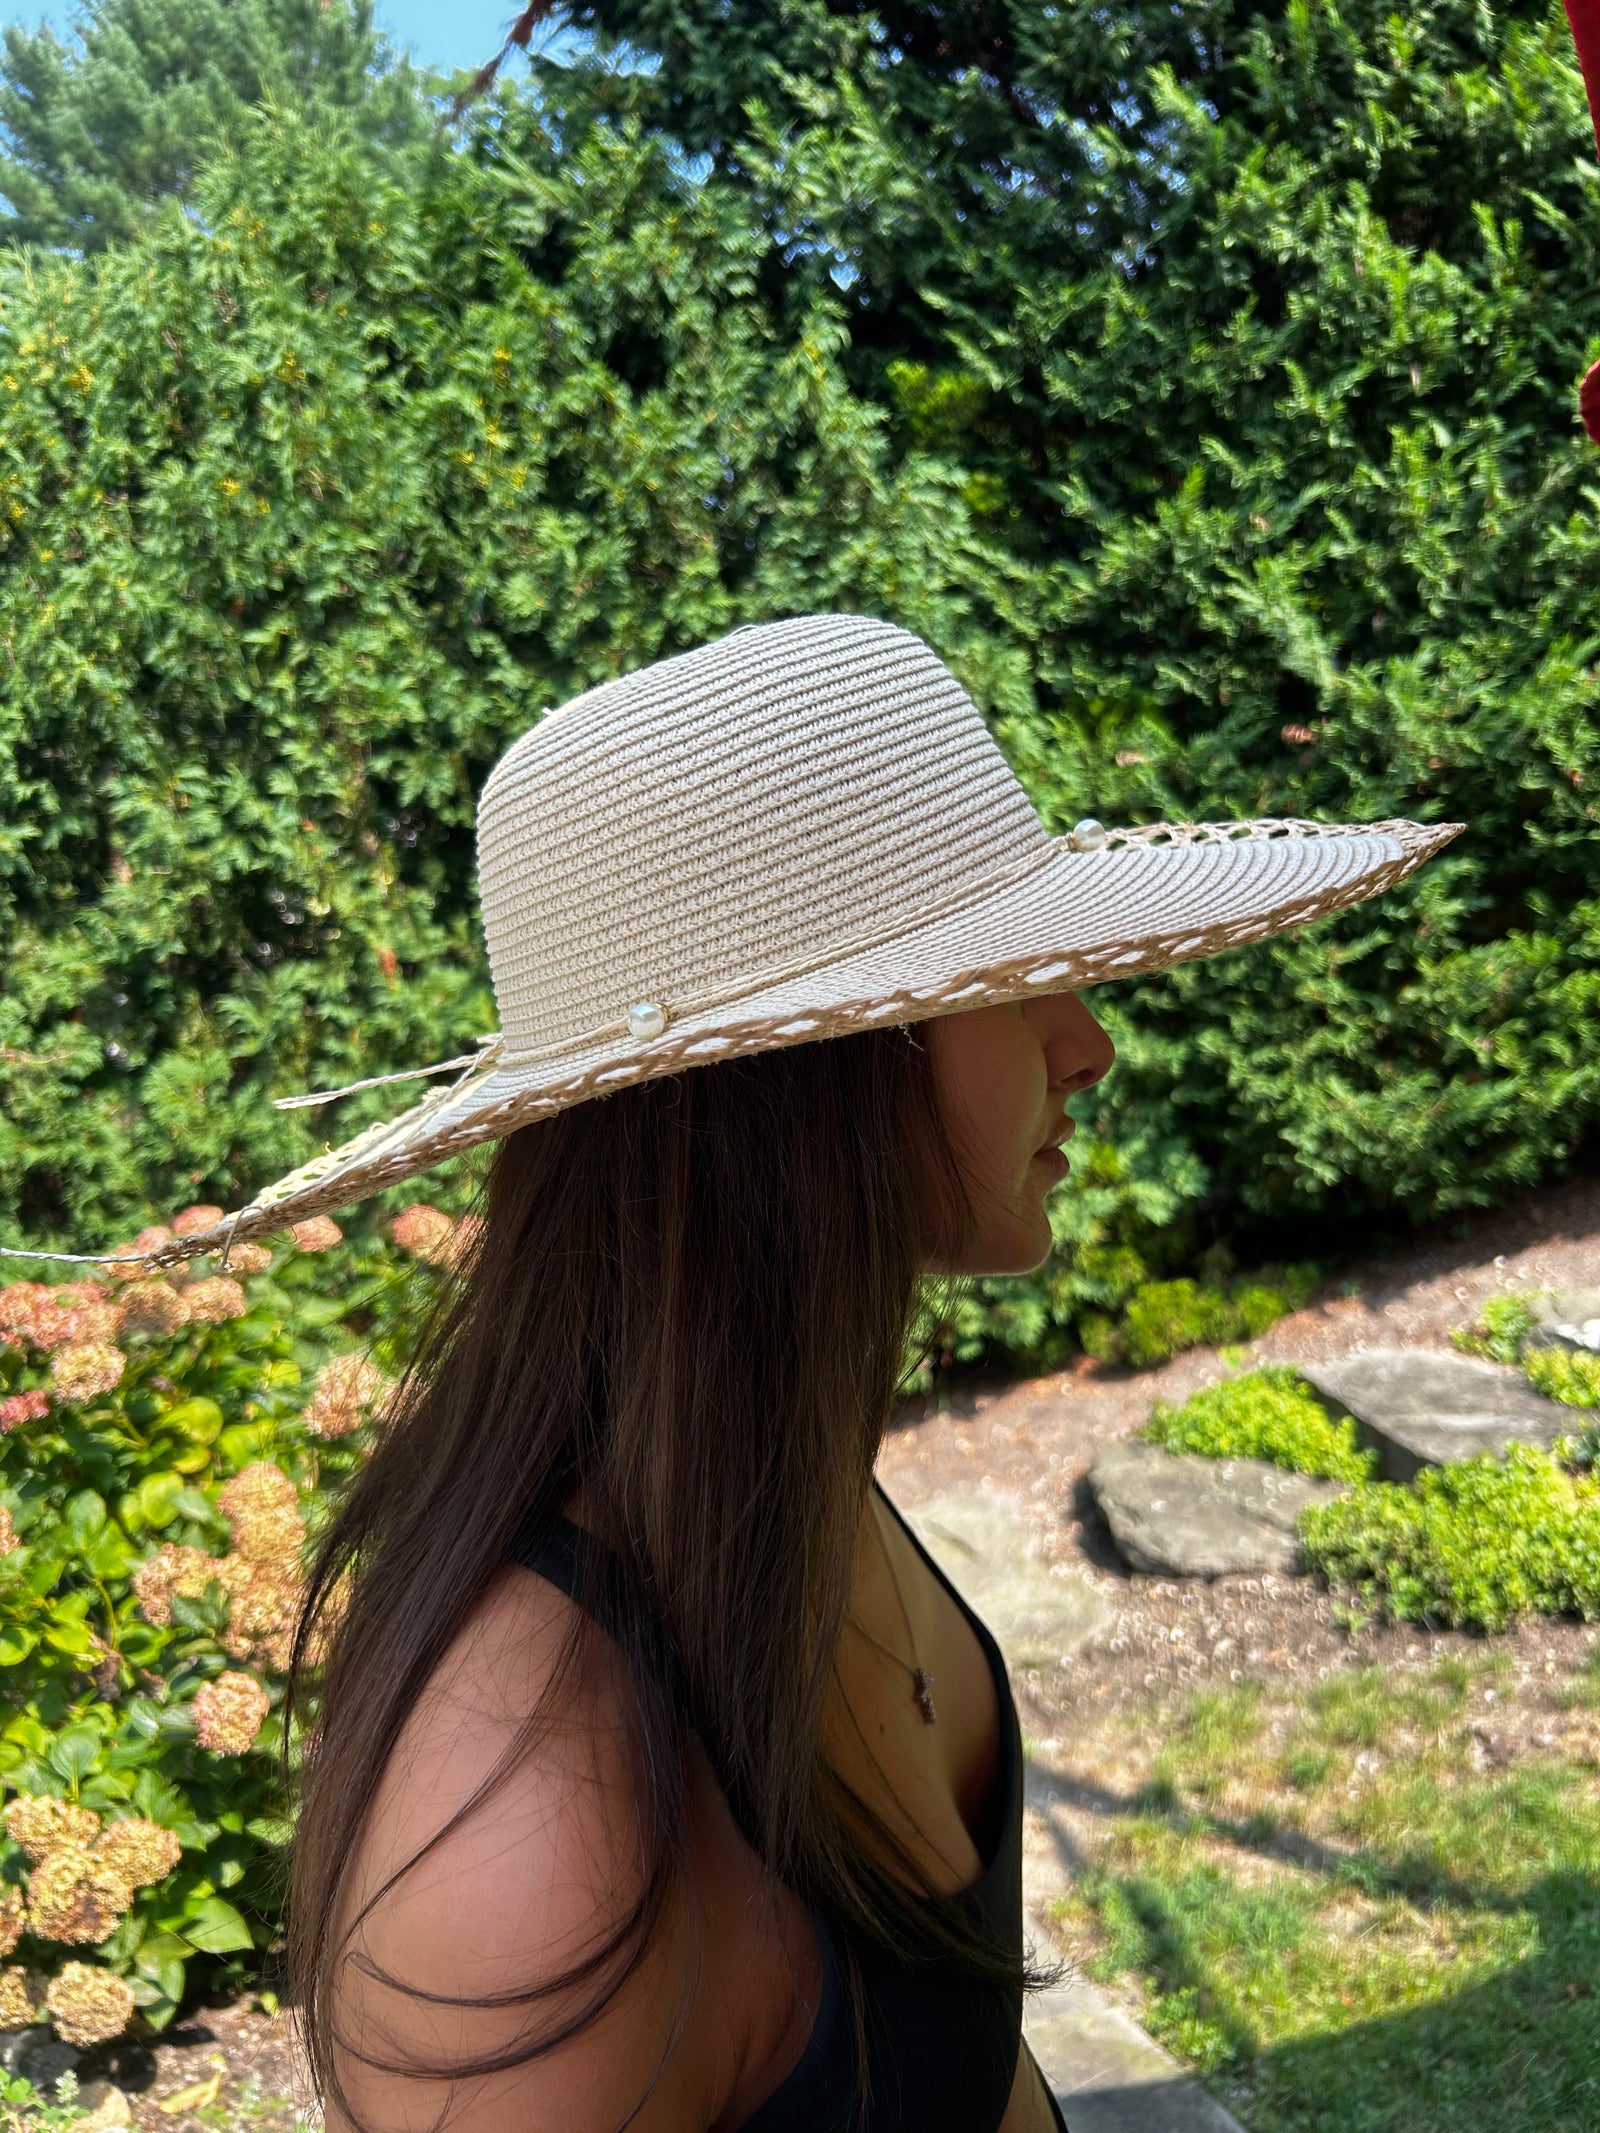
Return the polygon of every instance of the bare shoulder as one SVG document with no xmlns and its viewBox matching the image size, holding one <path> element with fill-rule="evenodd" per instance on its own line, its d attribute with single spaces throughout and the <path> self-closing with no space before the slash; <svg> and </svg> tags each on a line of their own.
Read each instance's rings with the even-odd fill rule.
<svg viewBox="0 0 1600 2133">
<path fill-rule="evenodd" d="M 571 1602 L 533 1575 L 508 1567 L 435 1672 L 392 1753 L 352 1870 L 342 1926 L 372 1901 L 343 1952 L 334 1998 L 338 2069 L 354 2115 L 345 2119 L 329 2103 L 328 2133 L 409 2133 L 471 2126 L 473 2133 L 532 2133 L 543 2126 L 607 2133 L 627 2121 L 639 2133 L 703 2133 L 719 2112 L 714 2082 L 685 2043 L 695 1991 L 696 1933 L 680 1894 L 671 1901 L 643 1958 L 601 2012 L 558 2047 L 522 2066 L 449 2082 L 426 2069 L 507 2056 L 576 2022 L 620 1964 L 582 1975 L 637 1902 L 646 1874 L 624 1661 L 599 1635 L 584 1637 L 577 1666 L 561 1682 L 551 1722 L 508 1778 L 451 1830 L 446 1827 L 488 1776 L 551 1685 L 574 1623 Z M 453 1999 L 499 1996 L 506 2005 L 452 2006 Z M 424 1847 L 431 1847 L 391 1888 L 384 1882 Z M 532 2000 L 515 1996 L 555 1980 L 557 1989 Z"/>
</svg>

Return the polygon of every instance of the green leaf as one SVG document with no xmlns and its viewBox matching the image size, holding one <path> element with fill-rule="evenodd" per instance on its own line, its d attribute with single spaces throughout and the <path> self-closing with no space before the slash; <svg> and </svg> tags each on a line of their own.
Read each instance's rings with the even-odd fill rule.
<svg viewBox="0 0 1600 2133">
<path fill-rule="evenodd" d="M 183 1929 L 185 1937 L 201 1950 L 216 1955 L 249 1950 L 254 1944 L 249 1928 L 237 1910 L 223 1898 L 213 1895 L 202 1900 L 194 1912 L 186 1917 Z"/>
<path fill-rule="evenodd" d="M 0 1629 L 0 1667 L 20 1664 L 34 1649 L 39 1641 L 38 1633 L 11 1623 Z"/>
<path fill-rule="evenodd" d="M 197 1444 L 206 1445 L 215 1441 L 223 1427 L 224 1419 L 223 1412 L 216 1402 L 204 1397 L 192 1397 L 177 1404 L 164 1416 L 164 1426 L 188 1438 Z"/>
<path fill-rule="evenodd" d="M 52 1623 L 44 1632 L 44 1641 L 52 1648 L 72 1657 L 79 1658 L 87 1656 L 94 1648 L 94 1638 L 86 1623 L 69 1618 Z"/>
<path fill-rule="evenodd" d="M 273 1848 L 280 1848 L 289 1843 L 293 1835 L 294 1825 L 291 1819 L 278 1817 L 259 1816 L 249 1819 L 245 1824 L 245 1831 L 259 1842 Z"/>
<path fill-rule="evenodd" d="M 83 1490 L 69 1499 L 64 1510 L 64 1524 L 74 1547 L 80 1550 L 86 1547 L 104 1527 L 108 1516 L 105 1501 L 94 1490 Z"/>
<path fill-rule="evenodd" d="M 83 1779 L 95 1765 L 102 1745 L 100 1734 L 93 1726 L 77 1725 L 68 1728 L 56 1737 L 48 1753 L 48 1760 L 58 1774 L 69 1781 Z"/>
<path fill-rule="evenodd" d="M 260 1421 L 231 1425 L 223 1430 L 216 1441 L 216 1450 L 234 1469 L 241 1469 L 259 1458 L 276 1439 L 277 1433 L 275 1425 Z"/>
<path fill-rule="evenodd" d="M 135 1493 L 143 1522 L 159 1530 L 168 1526 L 178 1514 L 180 1499 L 186 1486 L 184 1478 L 170 1468 L 147 1476 L 139 1485 Z"/>
</svg>

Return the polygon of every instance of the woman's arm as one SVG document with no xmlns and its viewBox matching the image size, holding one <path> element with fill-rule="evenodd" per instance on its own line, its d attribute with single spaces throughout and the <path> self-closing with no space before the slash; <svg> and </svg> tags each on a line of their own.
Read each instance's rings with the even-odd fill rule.
<svg viewBox="0 0 1600 2133">
<path fill-rule="evenodd" d="M 639 1895 L 645 1871 L 620 1665 L 602 1653 L 580 1670 L 577 1689 L 526 1762 L 374 1906 L 340 1963 L 333 2000 L 337 2070 L 353 2116 L 327 2101 L 327 2133 L 544 2133 L 704 2133 L 720 2114 L 728 2071 L 725 2048 L 708 2048 L 705 2010 L 694 2020 L 700 1927 L 685 1890 L 676 1889 L 640 1963 L 598 2015 L 579 2023 L 601 1986 L 622 1970 L 620 1955 L 595 1978 L 537 1999 L 491 2008 L 451 2007 L 439 1998 L 515 1994 L 557 1977 L 611 1937 Z M 445 1824 L 486 1775 L 547 1683 L 567 1628 L 564 1599 L 520 1573 L 497 1590 L 415 1710 L 387 1770 L 353 1876 L 345 1917 Z M 515 2052 L 579 2022 L 572 2037 L 517 2067 L 452 2083 L 429 2073 L 429 2067 Z"/>
</svg>

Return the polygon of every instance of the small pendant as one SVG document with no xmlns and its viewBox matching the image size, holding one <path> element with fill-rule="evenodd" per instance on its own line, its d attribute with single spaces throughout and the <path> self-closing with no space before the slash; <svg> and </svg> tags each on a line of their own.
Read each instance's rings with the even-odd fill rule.
<svg viewBox="0 0 1600 2133">
<path fill-rule="evenodd" d="M 937 1721 L 932 1695 L 933 1676 L 920 1666 L 915 1669 L 914 1682 L 914 1695 L 924 1722 L 931 1725 Z"/>
</svg>

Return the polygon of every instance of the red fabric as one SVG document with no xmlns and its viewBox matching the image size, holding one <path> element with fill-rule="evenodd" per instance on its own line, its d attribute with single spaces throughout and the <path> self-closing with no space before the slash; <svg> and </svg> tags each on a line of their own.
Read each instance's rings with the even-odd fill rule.
<svg viewBox="0 0 1600 2133">
<path fill-rule="evenodd" d="M 1564 0 L 1578 52 L 1596 132 L 1597 150 L 1600 150 L 1600 0 Z M 1586 429 L 1593 440 L 1600 445 L 1600 363 L 1586 375 L 1580 394 L 1580 407 Z"/>
<path fill-rule="evenodd" d="M 1600 148 L 1600 0 L 1565 0 L 1566 10 L 1577 47 L 1596 130 L 1597 148 Z"/>
</svg>

